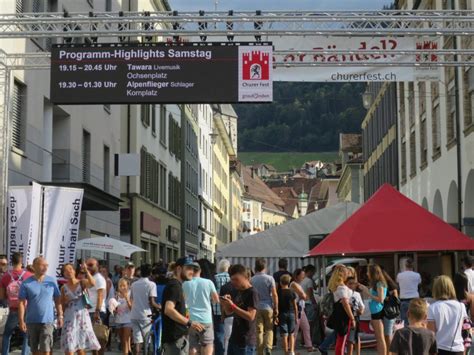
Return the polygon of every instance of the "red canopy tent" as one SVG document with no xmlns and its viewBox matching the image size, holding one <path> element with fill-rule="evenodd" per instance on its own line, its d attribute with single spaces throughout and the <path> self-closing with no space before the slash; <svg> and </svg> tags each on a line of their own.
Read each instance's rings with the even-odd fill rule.
<svg viewBox="0 0 474 355">
<path fill-rule="evenodd" d="M 380 254 L 403 252 L 441 251 L 453 251 L 474 250 L 474 240 L 470 238 L 400 193 L 389 184 L 385 184 L 358 210 L 320 243 L 309 252 L 308 256 L 353 255 Z"/>
</svg>

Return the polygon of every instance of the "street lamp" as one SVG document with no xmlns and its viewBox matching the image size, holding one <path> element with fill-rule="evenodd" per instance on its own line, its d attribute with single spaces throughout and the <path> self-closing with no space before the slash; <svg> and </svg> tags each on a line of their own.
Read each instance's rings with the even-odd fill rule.
<svg viewBox="0 0 474 355">
<path fill-rule="evenodd" d="M 214 145 L 215 145 L 217 141 L 218 133 L 217 134 L 213 128 L 213 131 L 210 133 L 209 134 L 211 140 L 211 144 Z"/>
<path fill-rule="evenodd" d="M 368 87 L 365 92 L 364 92 L 362 96 L 363 106 L 366 110 L 370 109 L 371 105 L 372 107 L 373 99 L 373 93 L 369 91 Z"/>
</svg>

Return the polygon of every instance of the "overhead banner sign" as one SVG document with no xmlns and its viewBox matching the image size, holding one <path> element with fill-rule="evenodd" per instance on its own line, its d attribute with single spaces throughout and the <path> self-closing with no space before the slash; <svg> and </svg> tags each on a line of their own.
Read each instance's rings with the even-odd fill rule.
<svg viewBox="0 0 474 355">
<path fill-rule="evenodd" d="M 177 45 L 161 43 L 148 43 L 144 44 L 99 44 L 94 46 L 78 45 L 56 45 L 51 50 L 51 101 L 56 104 L 129 104 L 152 103 L 226 103 L 249 102 L 271 102 L 273 98 L 272 75 L 272 47 L 270 43 L 241 45 L 229 43 L 190 43 Z"/>
<path fill-rule="evenodd" d="M 44 186 L 43 203 L 43 233 L 44 255 L 49 264 L 48 275 L 53 277 L 60 278 L 63 265 L 67 263 L 75 263 L 76 259 L 75 256 L 77 243 L 79 238 L 79 227 L 83 193 L 82 189 L 56 187 Z"/>
<path fill-rule="evenodd" d="M 418 39 L 411 37 L 334 37 L 306 36 L 304 37 L 293 37 L 289 45 L 287 37 L 271 37 L 276 52 L 279 50 L 314 51 L 314 54 L 305 54 L 275 55 L 273 60 L 290 64 L 305 63 L 309 65 L 300 67 L 295 66 L 277 67 L 274 71 L 274 81 L 283 81 L 296 82 L 300 81 L 317 82 L 346 82 L 397 81 L 439 81 L 439 67 L 415 66 L 418 64 L 435 63 L 441 58 L 430 53 L 390 54 L 391 51 L 438 49 L 438 40 L 430 40 Z M 350 54 L 350 51 L 383 51 L 383 54 Z M 330 50 L 346 52 L 339 54 L 333 54 L 317 53 Z M 371 63 L 378 64 L 386 64 L 386 66 L 371 66 Z M 325 64 L 322 66 L 309 66 L 312 64 Z M 406 66 L 401 63 L 411 63 L 414 65 Z"/>
</svg>

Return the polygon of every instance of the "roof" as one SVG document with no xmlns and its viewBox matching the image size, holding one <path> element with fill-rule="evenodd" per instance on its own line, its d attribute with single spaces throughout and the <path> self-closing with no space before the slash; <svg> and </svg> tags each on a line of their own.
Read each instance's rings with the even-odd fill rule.
<svg viewBox="0 0 474 355">
<path fill-rule="evenodd" d="M 351 202 L 342 202 L 330 207 L 284 223 L 261 232 L 244 238 L 218 248 L 217 254 L 219 258 L 236 257 L 302 257 L 308 250 L 310 243 L 310 236 L 324 236 L 331 232 L 342 223 L 359 208 L 358 204 Z"/>
<path fill-rule="evenodd" d="M 355 213 L 319 244 L 309 252 L 309 256 L 326 255 L 354 255 L 383 254 L 397 252 L 474 250 L 474 240 L 463 234 L 453 227 L 394 189 L 391 185 L 385 184 Z"/>
<path fill-rule="evenodd" d="M 297 194 L 292 187 L 283 186 L 281 187 L 275 187 L 271 188 L 273 192 L 283 200 L 285 204 L 284 209 L 285 213 L 289 215 L 289 216 L 293 216 L 293 215 L 295 211 L 298 207 L 298 196 Z"/>
<path fill-rule="evenodd" d="M 272 210 L 283 212 L 285 204 L 285 202 L 268 187 L 256 174 L 251 174 L 251 167 L 246 167 L 242 169 L 244 184 L 247 196 L 252 197 L 258 200 L 263 202 L 263 207 Z"/>
<path fill-rule="evenodd" d="M 344 152 L 352 152 L 356 153 L 358 152 L 362 152 L 362 135 L 360 134 L 351 134 L 341 133 L 340 136 L 340 150 Z"/>
<path fill-rule="evenodd" d="M 233 106 L 229 104 L 223 104 L 219 105 L 221 113 L 221 114 L 237 118 L 238 117 L 237 114 L 233 108 Z"/>
</svg>

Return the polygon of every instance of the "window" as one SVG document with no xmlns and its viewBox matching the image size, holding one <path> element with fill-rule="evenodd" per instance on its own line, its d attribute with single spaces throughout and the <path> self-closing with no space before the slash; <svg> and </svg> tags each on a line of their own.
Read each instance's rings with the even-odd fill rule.
<svg viewBox="0 0 474 355">
<path fill-rule="evenodd" d="M 171 113 L 169 116 L 168 134 L 169 140 L 169 145 L 170 153 L 174 154 L 177 159 L 181 158 L 180 157 L 181 151 L 181 130 L 179 125 L 174 119 Z"/>
<path fill-rule="evenodd" d="M 418 92 L 420 111 L 420 116 L 421 116 L 426 113 L 426 82 L 419 82 L 418 85 Z"/>
<path fill-rule="evenodd" d="M 21 13 L 25 12 L 25 0 L 16 0 L 16 13 Z"/>
<path fill-rule="evenodd" d="M 451 80 L 447 86 L 446 95 L 446 100 L 447 120 L 446 125 L 447 123 L 447 140 L 448 144 L 452 142 L 456 139 L 456 128 L 455 124 L 456 120 L 456 91 L 454 83 L 454 80 Z"/>
<path fill-rule="evenodd" d="M 167 174 L 167 170 L 164 166 L 160 164 L 159 169 L 160 169 L 159 174 L 159 185 L 160 189 L 159 194 L 160 192 L 159 201 L 159 205 L 164 208 L 166 208 L 166 186 Z"/>
<path fill-rule="evenodd" d="M 12 106 L 12 130 L 11 137 L 12 141 L 11 143 L 13 147 L 20 149 L 24 149 L 25 132 L 26 124 L 26 86 L 15 79 L 11 102 Z"/>
<path fill-rule="evenodd" d="M 105 3 L 105 11 L 107 12 L 111 12 L 112 10 L 112 0 L 106 0 Z"/>
<path fill-rule="evenodd" d="M 441 145 L 441 115 L 439 99 L 439 87 L 438 83 L 433 82 L 431 85 L 432 112 L 432 142 L 433 156 L 437 156 L 441 151 L 440 149 Z"/>
<path fill-rule="evenodd" d="M 402 138 L 405 134 L 406 121 L 405 104 L 405 95 L 404 84 L 402 81 L 399 85 L 399 92 L 400 106 L 399 104 L 400 128 Z"/>
<path fill-rule="evenodd" d="M 464 72 L 464 108 L 465 106 L 464 115 L 464 128 L 466 129 L 474 124 L 474 117 L 473 119 L 474 111 L 474 69 L 470 67 L 470 69 Z"/>
<path fill-rule="evenodd" d="M 110 191 L 110 150 L 108 146 L 104 145 L 104 150 L 103 165 L 104 163 L 103 170 L 104 189 L 105 193 Z"/>
<path fill-rule="evenodd" d="M 167 142 L 166 141 L 167 118 L 168 118 L 166 112 L 166 107 L 165 105 L 161 105 L 160 108 L 160 143 L 166 146 Z M 169 118 L 172 118 L 172 116 L 170 115 L 171 117 Z"/>
<path fill-rule="evenodd" d="M 415 100 L 414 96 L 415 96 L 414 88 L 414 84 L 413 82 L 409 82 L 408 87 L 408 107 L 409 113 L 408 111 L 409 119 L 409 126 L 412 127 L 415 123 Z"/>
<path fill-rule="evenodd" d="M 144 196 L 146 195 L 146 181 L 147 177 L 146 172 L 146 158 L 147 154 L 146 149 L 142 147 L 140 151 L 140 193 L 143 197 Z"/>
<path fill-rule="evenodd" d="M 144 104 L 140 105 L 140 110 L 141 120 L 144 126 L 147 127 L 150 125 L 150 106 L 152 106 L 147 104 Z"/>
<path fill-rule="evenodd" d="M 180 189 L 181 187 L 180 182 L 176 176 L 175 178 L 171 172 L 170 172 L 168 176 L 168 210 L 172 213 L 176 215 L 181 215 L 180 206 L 180 199 L 181 193 Z"/>
<path fill-rule="evenodd" d="M 156 135 L 156 109 L 155 105 L 151 105 L 151 127 L 152 133 L 155 137 Z"/>
<path fill-rule="evenodd" d="M 401 147 L 401 180 L 402 182 L 406 182 L 407 176 L 406 178 L 407 168 L 406 170 L 407 164 L 406 147 L 406 143 L 407 142 L 403 141 Z"/>
<path fill-rule="evenodd" d="M 82 149 L 82 181 L 88 183 L 90 182 L 90 176 L 91 156 L 91 138 L 90 133 L 85 130 L 83 130 Z"/>
<path fill-rule="evenodd" d="M 410 177 L 413 177 L 415 174 L 416 176 L 416 138 L 415 131 L 413 130 L 410 135 Z"/>
<path fill-rule="evenodd" d="M 427 137 L 426 120 L 426 116 L 425 116 L 421 118 L 420 129 L 420 154 L 421 166 L 424 167 L 427 163 Z"/>
</svg>

